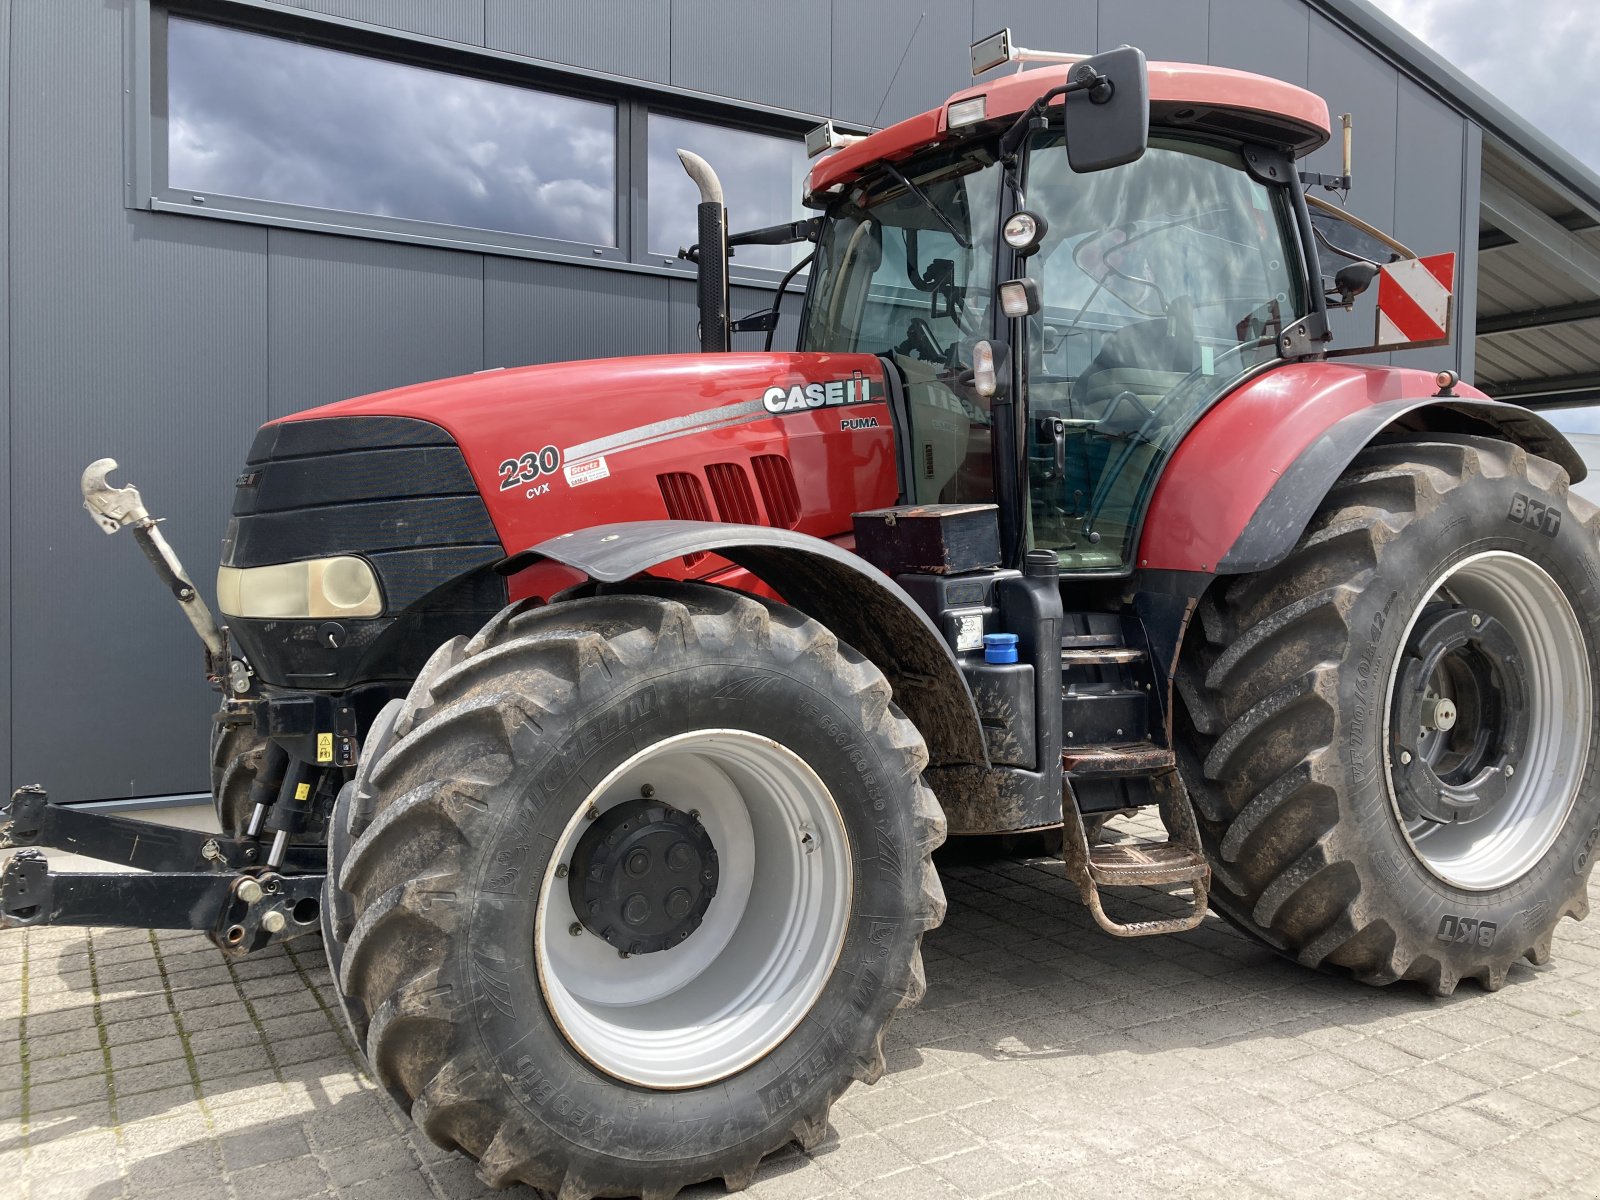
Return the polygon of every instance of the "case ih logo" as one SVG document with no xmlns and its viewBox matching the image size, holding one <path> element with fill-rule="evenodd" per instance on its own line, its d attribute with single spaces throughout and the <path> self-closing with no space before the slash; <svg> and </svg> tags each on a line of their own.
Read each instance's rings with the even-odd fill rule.
<svg viewBox="0 0 1600 1200">
<path fill-rule="evenodd" d="M 774 414 L 783 414 L 813 409 L 845 406 L 871 402 L 870 381 L 858 370 L 850 379 L 811 383 L 789 387 L 775 386 L 767 389 L 762 398 L 762 402 L 767 411 Z"/>
</svg>

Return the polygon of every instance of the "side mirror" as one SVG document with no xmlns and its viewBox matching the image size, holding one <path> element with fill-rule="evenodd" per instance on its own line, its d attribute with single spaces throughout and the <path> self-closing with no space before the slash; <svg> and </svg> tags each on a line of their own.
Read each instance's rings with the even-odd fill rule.
<svg viewBox="0 0 1600 1200">
<path fill-rule="evenodd" d="M 1340 269 L 1335 276 L 1335 287 L 1341 303 L 1347 308 L 1352 304 L 1355 298 L 1365 292 L 1379 272 L 1379 268 L 1375 264 L 1368 262 L 1353 262 Z"/>
<path fill-rule="evenodd" d="M 1076 173 L 1090 173 L 1137 161 L 1147 149 L 1149 134 L 1149 97 L 1147 65 L 1144 53 L 1135 47 L 1125 46 L 1082 60 L 1071 68 L 1067 82 L 1090 84 L 1065 95 L 1066 143 L 1070 165 Z"/>
</svg>

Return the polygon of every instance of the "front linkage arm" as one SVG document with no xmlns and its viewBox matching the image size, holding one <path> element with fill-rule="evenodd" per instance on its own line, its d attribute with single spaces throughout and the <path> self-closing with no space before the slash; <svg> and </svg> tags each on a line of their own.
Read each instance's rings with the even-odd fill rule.
<svg viewBox="0 0 1600 1200">
<path fill-rule="evenodd" d="M 114 459 L 104 458 L 91 463 L 84 471 L 81 480 L 84 505 L 97 525 L 110 536 L 125 526 L 130 527 L 142 550 L 182 608 L 205 647 L 207 675 L 219 689 L 229 678 L 231 663 L 227 639 L 175 553 L 158 528 L 159 521 L 148 513 L 138 490 L 131 485 L 112 489 L 106 478 L 118 465 Z"/>
<path fill-rule="evenodd" d="M 9 820 L 0 825 L 0 848 L 19 848 L 0 871 L 0 929 L 40 925 L 88 925 L 201 930 L 229 954 L 241 955 L 317 930 L 325 857 L 322 846 L 291 846 L 282 865 L 290 874 L 255 864 L 260 848 L 250 841 L 136 821 L 49 802 L 43 789 L 29 785 L 12 795 Z M 39 847 L 55 848 L 139 869 L 100 873 L 52 873 Z"/>
</svg>

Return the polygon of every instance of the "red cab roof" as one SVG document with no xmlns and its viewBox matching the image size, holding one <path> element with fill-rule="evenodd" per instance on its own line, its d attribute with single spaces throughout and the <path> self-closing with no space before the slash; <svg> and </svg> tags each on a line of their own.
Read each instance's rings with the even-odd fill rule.
<svg viewBox="0 0 1600 1200">
<path fill-rule="evenodd" d="M 1244 140 L 1284 146 L 1298 157 L 1324 144 L 1331 134 L 1327 103 L 1315 94 L 1284 81 L 1228 68 L 1182 63 L 1152 62 L 1148 66 L 1152 124 L 1176 128 L 1190 127 L 1229 132 Z M 826 157 L 812 167 L 808 179 L 807 193 L 820 193 L 857 177 L 875 163 L 902 159 L 954 136 L 945 122 L 948 105 L 981 95 L 986 96 L 985 123 L 1021 113 L 1043 93 L 1066 82 L 1069 65 L 1053 65 L 1006 75 L 955 93 L 940 107 L 904 120 Z"/>
</svg>

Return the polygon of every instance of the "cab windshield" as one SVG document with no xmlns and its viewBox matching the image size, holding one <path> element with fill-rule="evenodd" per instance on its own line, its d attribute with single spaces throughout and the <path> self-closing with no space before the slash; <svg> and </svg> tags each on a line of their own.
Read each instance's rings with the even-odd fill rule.
<svg viewBox="0 0 1600 1200">
<path fill-rule="evenodd" d="M 1043 311 L 1030 320 L 1028 347 L 1028 540 L 1031 547 L 1056 551 L 1066 571 L 1122 569 L 1128 564 L 1137 527 L 1166 456 L 1203 412 L 1252 368 L 1276 356 L 1276 334 L 1306 310 L 1289 257 L 1294 251 L 1287 192 L 1255 182 L 1237 152 L 1155 136 L 1143 157 L 1131 165 L 1087 175 L 1071 171 L 1059 129 L 1033 135 L 1024 167 L 1025 207 L 1044 217 L 1048 229 L 1036 253 L 1019 266 L 1041 284 Z M 821 237 L 800 344 L 802 350 L 863 351 L 888 357 L 905 379 L 912 452 L 906 471 L 909 499 L 918 503 L 995 500 L 990 402 L 975 393 L 970 375 L 972 345 L 1008 332 L 993 310 L 997 247 L 1008 274 L 1012 258 L 997 237 L 1004 182 L 999 165 L 970 147 L 881 175 L 835 207 Z"/>
</svg>

